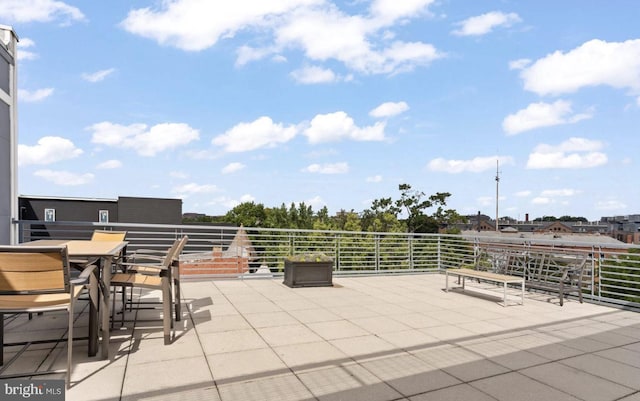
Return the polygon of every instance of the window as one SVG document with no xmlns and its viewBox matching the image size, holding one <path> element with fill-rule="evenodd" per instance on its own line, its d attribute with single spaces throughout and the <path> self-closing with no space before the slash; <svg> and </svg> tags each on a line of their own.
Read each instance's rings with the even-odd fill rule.
<svg viewBox="0 0 640 401">
<path fill-rule="evenodd" d="M 48 208 L 44 210 L 44 220 L 47 222 L 55 222 L 55 209 L 49 208 Z"/>
<path fill-rule="evenodd" d="M 102 223 L 108 223 L 109 221 L 109 211 L 107 210 L 100 210 L 99 213 L 99 222 Z"/>
</svg>

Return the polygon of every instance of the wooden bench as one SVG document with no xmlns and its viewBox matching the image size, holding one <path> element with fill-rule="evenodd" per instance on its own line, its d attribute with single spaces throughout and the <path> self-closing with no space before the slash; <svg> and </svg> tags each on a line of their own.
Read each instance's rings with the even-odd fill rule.
<svg viewBox="0 0 640 401">
<path fill-rule="evenodd" d="M 504 291 L 503 296 L 503 302 L 502 306 L 506 306 L 507 290 L 507 284 L 521 284 L 522 295 L 521 306 L 524 302 L 525 281 L 523 277 L 495 273 L 484 271 L 461 268 L 445 270 L 446 280 L 446 286 L 445 291 L 448 292 L 449 288 L 449 283 L 448 281 L 449 275 L 457 276 L 462 278 L 462 289 L 465 290 L 465 278 L 469 277 L 481 280 L 499 283 L 503 284 Z"/>
</svg>

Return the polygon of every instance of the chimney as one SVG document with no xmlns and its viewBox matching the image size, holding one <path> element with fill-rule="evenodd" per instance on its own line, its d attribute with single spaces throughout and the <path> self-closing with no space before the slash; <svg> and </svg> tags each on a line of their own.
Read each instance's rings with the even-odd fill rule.
<svg viewBox="0 0 640 401">
<path fill-rule="evenodd" d="M 529 215 L 527 212 L 525 215 L 525 223 L 528 223 L 529 221 Z"/>
</svg>

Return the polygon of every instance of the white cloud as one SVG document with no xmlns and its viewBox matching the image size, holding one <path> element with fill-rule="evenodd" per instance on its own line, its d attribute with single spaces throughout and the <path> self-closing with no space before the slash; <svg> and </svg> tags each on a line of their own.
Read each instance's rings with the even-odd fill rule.
<svg viewBox="0 0 640 401">
<path fill-rule="evenodd" d="M 408 104 L 403 101 L 399 102 L 386 102 L 378 106 L 374 109 L 369 112 L 369 115 L 376 118 L 381 118 L 392 117 L 400 114 L 408 110 L 409 108 Z"/>
<path fill-rule="evenodd" d="M 27 48 L 34 47 L 35 45 L 35 41 L 29 38 L 24 37 L 26 38 L 21 38 L 17 44 L 17 47 L 20 48 Z"/>
<path fill-rule="evenodd" d="M 113 160 L 108 160 L 97 165 L 98 170 L 99 169 L 116 169 L 122 167 L 122 162 L 118 160 L 112 159 Z"/>
<path fill-rule="evenodd" d="M 581 191 L 580 190 L 570 189 L 556 189 L 552 190 L 543 190 L 540 194 L 541 197 L 570 197 L 575 196 L 581 193 Z"/>
<path fill-rule="evenodd" d="M 33 60 L 38 58 L 38 55 L 34 52 L 25 49 L 32 48 L 30 47 L 35 47 L 35 43 L 32 39 L 28 38 L 21 38 L 17 45 L 17 57 L 19 61 L 28 60 Z"/>
<path fill-rule="evenodd" d="M 387 24 L 392 23 L 398 20 L 418 16 L 422 14 L 428 14 L 427 7 L 435 2 L 435 0 L 406 0 L 402 1 L 392 0 L 373 0 L 370 9 L 371 13 L 374 18 L 383 20 L 382 24 Z"/>
<path fill-rule="evenodd" d="M 49 164 L 64 160 L 75 158 L 81 155 L 83 151 L 75 146 L 72 141 L 64 138 L 52 136 L 47 136 L 41 138 L 36 145 L 32 146 L 18 144 L 18 164 L 21 166 L 25 165 L 44 164 Z"/>
<path fill-rule="evenodd" d="M 531 64 L 531 60 L 526 58 L 522 58 L 524 59 L 519 59 L 511 61 L 510 61 L 508 65 L 510 70 L 521 70 Z"/>
<path fill-rule="evenodd" d="M 185 145 L 191 142 L 199 139 L 199 132 L 188 125 L 183 123 L 165 123 L 155 125 L 149 128 L 146 124 L 132 124 L 128 126 L 121 125 L 108 122 L 103 122 L 92 125 L 86 129 L 93 131 L 92 142 L 98 144 L 135 150 L 139 155 L 146 156 L 154 156 L 158 153 Z"/>
<path fill-rule="evenodd" d="M 189 183 L 174 187 L 171 192 L 175 194 L 180 198 L 184 199 L 194 194 L 205 194 L 212 193 L 218 191 L 217 186 L 210 184 L 205 184 Z"/>
<path fill-rule="evenodd" d="M 604 147 L 603 143 L 599 141 L 573 137 L 557 145 L 539 144 L 529 156 L 527 164 L 528 169 L 566 168 L 571 169 L 590 168 L 605 165 L 608 161 L 607 155 L 599 151 Z"/>
<path fill-rule="evenodd" d="M 306 200 L 304 202 L 307 206 L 311 206 L 314 210 L 318 210 L 327 205 L 326 204 L 326 203 L 322 197 L 318 195 L 314 197 Z"/>
<path fill-rule="evenodd" d="M 235 65 L 238 66 L 242 66 L 250 62 L 260 60 L 272 54 L 278 50 L 271 48 L 255 48 L 247 45 L 243 45 L 238 48 L 236 52 L 237 55 Z M 278 62 L 286 61 L 286 57 L 284 60 L 277 58 L 282 56 L 278 55 L 274 57 L 273 61 Z"/>
<path fill-rule="evenodd" d="M 124 29 L 134 34 L 155 40 L 160 44 L 173 46 L 188 51 L 200 51 L 215 45 L 219 40 L 232 37 L 241 31 L 257 34 L 256 42 L 265 44 L 261 47 L 242 46 L 238 49 L 236 65 L 242 65 L 274 55 L 281 57 L 283 51 L 302 51 L 306 58 L 317 63 L 333 60 L 343 63 L 347 68 L 366 74 L 390 74 L 407 71 L 445 56 L 433 46 L 422 42 L 407 43 L 398 41 L 388 45 L 383 34 L 391 27 L 426 14 L 428 6 L 433 0 L 406 0 L 398 4 L 387 0 L 378 0 L 372 3 L 369 14 L 349 15 L 342 11 L 333 3 L 322 0 L 282 0 L 278 1 L 240 0 L 230 3 L 209 2 L 200 0 L 176 0 L 162 3 L 158 8 L 145 8 L 132 10 L 121 24 Z"/>
<path fill-rule="evenodd" d="M 616 210 L 625 210 L 627 207 L 627 205 L 620 201 L 616 200 L 607 200 L 603 201 L 597 201 L 595 207 L 599 210 L 605 210 L 609 211 Z"/>
<path fill-rule="evenodd" d="M 18 89 L 18 99 L 25 102 L 38 102 L 43 100 L 50 96 L 54 93 L 54 88 L 44 88 L 33 91 L 30 91 L 22 89 Z"/>
<path fill-rule="evenodd" d="M 533 199 L 532 199 L 531 203 L 533 204 L 540 205 L 545 205 L 553 203 L 553 200 L 549 198 L 545 197 L 537 197 Z"/>
<path fill-rule="evenodd" d="M 526 197 L 530 196 L 532 192 L 529 190 L 522 190 L 524 191 L 519 191 L 515 193 L 515 196 L 518 197 Z"/>
<path fill-rule="evenodd" d="M 495 199 L 494 197 L 486 196 L 480 196 L 482 197 L 478 197 L 476 200 L 480 206 L 489 206 L 495 204 Z"/>
<path fill-rule="evenodd" d="M 514 114 L 508 115 L 503 121 L 503 130 L 509 135 L 514 135 L 537 128 L 574 123 L 591 118 L 591 114 L 587 113 L 576 114 L 572 114 L 572 109 L 571 102 L 562 100 L 558 100 L 551 104 L 542 102 L 529 104 L 525 109 L 520 110 Z"/>
<path fill-rule="evenodd" d="M 329 83 L 337 81 L 339 79 L 336 75 L 332 70 L 316 66 L 309 66 L 296 70 L 292 71 L 290 74 L 293 79 L 298 82 L 304 84 L 310 84 Z"/>
<path fill-rule="evenodd" d="M 627 89 L 633 94 L 640 94 L 640 38 L 623 42 L 608 42 L 600 40 L 591 40 L 572 50 L 564 53 L 557 51 L 538 60 L 529 67 L 523 70 L 520 75 L 524 82 L 524 88 L 540 95 L 556 95 L 575 92 L 582 88 L 601 85 L 622 89 Z"/>
<path fill-rule="evenodd" d="M 502 165 L 514 163 L 512 157 L 506 156 L 490 156 L 488 157 L 477 157 L 470 160 L 447 160 L 443 158 L 437 158 L 432 160 L 428 163 L 427 168 L 432 171 L 443 172 L 454 174 L 465 172 L 470 172 L 477 173 L 495 169 L 497 160 Z"/>
<path fill-rule="evenodd" d="M 456 24 L 461 27 L 458 29 L 451 32 L 454 34 L 460 36 L 478 36 L 487 34 L 497 27 L 509 27 L 521 21 L 520 17 L 515 13 L 505 13 L 498 11 L 493 11 L 477 16 L 471 17 Z"/>
<path fill-rule="evenodd" d="M 226 197 L 217 197 L 209 204 L 214 205 L 221 205 L 229 209 L 231 209 L 237 206 L 242 203 L 247 202 L 255 202 L 255 197 L 249 194 L 244 194 L 238 199 L 233 199 Z"/>
<path fill-rule="evenodd" d="M 121 25 L 126 30 L 134 34 L 155 40 L 160 44 L 173 46 L 188 51 L 200 51 L 215 45 L 220 39 L 233 36 L 241 30 L 260 27 L 267 27 L 270 22 L 298 7 L 322 3 L 322 0 L 286 0 L 274 1 L 252 0 L 239 0 L 225 3 L 197 0 L 173 0 L 175 1 L 158 3 L 159 8 L 153 9 L 149 7 L 131 10 Z"/>
<path fill-rule="evenodd" d="M 110 68 L 108 69 L 100 70 L 96 72 L 92 73 L 83 73 L 82 75 L 82 79 L 89 82 L 93 83 L 101 81 L 114 72 L 115 72 L 115 68 Z"/>
<path fill-rule="evenodd" d="M 352 118 L 348 116 L 345 112 L 340 111 L 332 113 L 316 115 L 312 120 L 308 128 L 304 130 L 304 134 L 312 144 L 325 142 L 338 141 L 342 139 L 349 139 L 357 141 L 381 141 L 385 139 L 384 130 L 386 125 L 382 122 L 378 122 L 371 126 L 361 128 L 356 126 Z"/>
<path fill-rule="evenodd" d="M 239 171 L 247 167 L 243 164 L 238 162 L 234 162 L 225 166 L 222 170 L 222 174 L 228 174 Z"/>
<path fill-rule="evenodd" d="M 249 202 L 253 202 L 255 201 L 255 197 L 253 195 L 247 194 L 243 194 L 242 196 L 241 194 L 240 201 L 242 203 Z"/>
<path fill-rule="evenodd" d="M 535 205 L 547 205 L 559 203 L 564 205 L 568 205 L 570 203 L 566 200 L 563 200 L 563 198 L 568 198 L 580 195 L 583 191 L 572 189 L 566 189 L 562 189 L 544 190 L 537 196 L 532 199 L 531 203 Z"/>
<path fill-rule="evenodd" d="M 89 173 L 82 174 L 65 171 L 42 170 L 38 170 L 33 174 L 36 176 L 44 179 L 57 185 L 66 186 L 73 186 L 84 185 L 92 182 L 95 178 L 93 174 Z"/>
<path fill-rule="evenodd" d="M 348 172 L 349 168 L 348 163 L 344 162 L 340 162 L 338 163 L 314 164 L 308 166 L 301 171 L 305 172 L 323 174 L 343 174 Z"/>
<path fill-rule="evenodd" d="M 210 149 L 192 149 L 190 150 L 185 150 L 184 154 L 191 159 L 196 160 L 213 160 L 219 158 L 219 153 L 215 152 Z"/>
<path fill-rule="evenodd" d="M 31 22 L 47 22 L 59 19 L 65 20 L 63 23 L 68 23 L 72 21 L 81 21 L 85 19 L 84 14 L 77 8 L 69 5 L 61 1 L 53 0 L 3 0 L 0 9 L 0 19 L 4 19 L 10 22 L 26 23 Z"/>
<path fill-rule="evenodd" d="M 169 173 L 170 177 L 180 179 L 185 179 L 189 177 L 189 174 L 186 173 L 181 171 L 173 171 Z"/>
<path fill-rule="evenodd" d="M 17 58 L 19 61 L 34 60 L 38 58 L 38 54 L 33 52 L 24 50 L 18 49 L 17 54 Z"/>
<path fill-rule="evenodd" d="M 381 175 L 374 175 L 376 176 L 371 176 L 366 178 L 366 182 L 370 182 L 377 183 L 382 182 L 383 178 Z"/>
<path fill-rule="evenodd" d="M 292 125 L 286 127 L 282 124 L 275 124 L 270 117 L 263 116 L 250 123 L 242 123 L 238 124 L 223 134 L 216 137 L 212 140 L 213 145 L 222 146 L 226 152 L 244 152 L 266 147 L 273 147 L 279 144 L 288 142 L 296 136 L 298 128 Z"/>
</svg>

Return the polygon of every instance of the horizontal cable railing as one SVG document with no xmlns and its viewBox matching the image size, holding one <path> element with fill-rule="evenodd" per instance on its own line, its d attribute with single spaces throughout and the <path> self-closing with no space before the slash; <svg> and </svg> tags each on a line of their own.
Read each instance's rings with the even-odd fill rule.
<svg viewBox="0 0 640 401">
<path fill-rule="evenodd" d="M 481 250 L 488 256 L 483 261 L 488 269 L 499 271 L 508 260 L 507 253 L 524 253 L 542 249 L 558 254 L 580 254 L 587 258 L 587 269 L 583 278 L 585 297 L 591 300 L 640 307 L 640 247 L 623 244 L 588 242 L 561 242 L 550 240 L 538 240 L 509 237 L 483 236 L 481 232 L 471 236 L 431 234 L 389 233 L 254 228 L 219 225 L 160 225 L 120 223 L 16 221 L 20 243 L 42 239 L 89 239 L 94 230 L 127 231 L 128 251 L 142 248 L 162 251 L 167 249 L 175 239 L 188 234 L 189 240 L 182 255 L 181 274 L 203 277 L 251 277 L 255 272 L 281 276 L 284 268 L 284 259 L 289 256 L 307 253 L 323 253 L 333 258 L 335 275 L 378 274 L 396 274 L 440 271 L 448 268 L 473 267 Z"/>
</svg>

